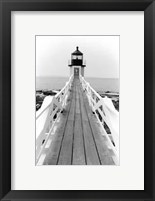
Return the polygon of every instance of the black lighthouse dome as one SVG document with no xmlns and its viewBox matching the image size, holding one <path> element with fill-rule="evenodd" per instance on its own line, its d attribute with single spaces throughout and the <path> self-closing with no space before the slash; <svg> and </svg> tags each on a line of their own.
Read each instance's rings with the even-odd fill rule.
<svg viewBox="0 0 155 201">
<path fill-rule="evenodd" d="M 76 50 L 71 54 L 74 55 L 83 55 L 83 53 L 79 51 L 79 47 L 77 45 Z"/>
</svg>

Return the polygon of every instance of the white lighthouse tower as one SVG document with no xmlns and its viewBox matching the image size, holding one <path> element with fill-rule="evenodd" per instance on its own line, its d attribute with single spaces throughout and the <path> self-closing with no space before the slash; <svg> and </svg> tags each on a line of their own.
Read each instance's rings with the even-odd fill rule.
<svg viewBox="0 0 155 201">
<path fill-rule="evenodd" d="M 75 76 L 73 77 L 79 77 L 79 74 L 83 76 L 84 76 L 84 67 L 87 66 L 83 64 L 83 53 L 79 51 L 79 50 L 78 46 L 77 46 L 75 51 L 71 54 L 71 62 L 68 66 L 70 67 L 70 76 L 73 75 Z"/>
</svg>

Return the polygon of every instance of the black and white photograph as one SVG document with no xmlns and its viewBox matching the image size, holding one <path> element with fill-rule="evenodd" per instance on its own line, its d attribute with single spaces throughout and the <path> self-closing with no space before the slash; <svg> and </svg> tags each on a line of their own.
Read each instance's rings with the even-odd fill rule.
<svg viewBox="0 0 155 201">
<path fill-rule="evenodd" d="M 119 112 L 120 78 L 119 74 L 120 52 L 120 35 L 35 35 L 35 67 L 36 77 L 35 81 L 36 115 L 35 129 L 36 127 L 35 142 L 35 163 L 37 166 L 48 165 L 115 165 L 120 165 L 119 150 L 120 145 L 119 122 Z"/>
<path fill-rule="evenodd" d="M 109 200 L 147 200 L 151 201 L 155 200 L 154 187 L 154 143 L 154 124 L 154 82 L 155 78 L 154 63 L 154 37 L 155 5 L 153 0 L 124 1 L 98 1 L 90 0 L 81 2 L 72 0 L 68 1 L 38 0 L 27 1 L 23 0 L 1 0 L 1 57 L 1 114 L 1 152 L 0 156 L 1 184 L 0 199 L 5 200 L 53 200 L 57 199 L 66 200 L 71 199 L 80 201 Z"/>
</svg>

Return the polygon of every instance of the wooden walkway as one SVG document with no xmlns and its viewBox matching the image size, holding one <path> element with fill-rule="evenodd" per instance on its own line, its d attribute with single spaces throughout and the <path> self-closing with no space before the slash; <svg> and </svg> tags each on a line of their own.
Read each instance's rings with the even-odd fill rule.
<svg viewBox="0 0 155 201">
<path fill-rule="evenodd" d="M 70 95 L 68 98 L 67 105 L 65 109 L 56 123 L 54 129 L 47 142 L 43 150 L 39 160 L 38 165 L 115 165 L 114 159 L 115 155 L 111 147 L 110 146 L 106 136 L 103 135 L 103 131 L 99 128 L 101 127 L 97 120 L 96 116 L 92 112 L 90 107 L 86 96 L 81 87 L 80 82 L 78 78 L 74 78 L 73 84 Z"/>
</svg>

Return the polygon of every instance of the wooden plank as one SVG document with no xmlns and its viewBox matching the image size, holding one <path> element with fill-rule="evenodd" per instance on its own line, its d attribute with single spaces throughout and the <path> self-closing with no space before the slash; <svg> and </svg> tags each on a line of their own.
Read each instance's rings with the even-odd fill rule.
<svg viewBox="0 0 155 201">
<path fill-rule="evenodd" d="M 82 126 L 81 119 L 81 114 L 79 101 L 78 86 L 79 88 L 78 83 L 76 80 L 76 108 L 74 129 L 74 133 L 73 150 L 73 157 L 72 164 L 75 165 L 84 165 L 86 164 L 85 157 L 84 147 L 83 136 Z"/>
<path fill-rule="evenodd" d="M 116 156 L 108 140 L 107 141 L 107 137 L 103 135 L 103 132 L 101 132 L 102 128 L 100 129 L 98 128 L 102 125 L 98 125 L 97 120 L 96 118 L 92 117 L 93 121 L 91 121 L 92 126 L 95 139 L 98 149 L 102 165 L 115 165 L 115 163 L 113 159 L 113 157 L 117 157 Z"/>
<path fill-rule="evenodd" d="M 92 134 L 92 132 L 90 126 L 88 117 L 86 111 L 83 99 L 81 88 L 79 86 L 80 102 L 81 107 L 82 121 L 84 137 L 85 147 L 86 157 L 86 161 L 87 165 L 100 165 L 100 161 L 98 156 L 95 144 Z"/>
<path fill-rule="evenodd" d="M 63 139 L 61 148 L 59 157 L 58 161 L 58 165 L 71 165 L 72 161 L 72 154 L 73 138 L 74 123 L 75 109 L 75 80 L 74 82 L 73 92 L 72 104 L 71 102 L 71 107 L 68 118 L 66 127 L 64 137 Z"/>
<path fill-rule="evenodd" d="M 46 151 L 46 157 L 44 161 L 44 165 L 56 165 L 57 163 L 58 158 L 59 154 L 59 153 L 61 146 L 62 141 L 65 130 L 65 129 L 67 122 L 69 114 L 69 113 L 71 106 L 72 92 L 71 93 L 68 98 L 68 103 L 64 111 L 60 117 L 60 121 L 58 125 L 58 129 L 57 129 L 55 134 L 51 136 L 50 135 L 51 140 L 51 144 L 48 150 L 44 150 Z"/>
<path fill-rule="evenodd" d="M 88 116 L 92 131 L 94 138 L 94 139 L 97 149 L 102 165 L 115 165 L 115 164 L 112 157 L 113 157 L 114 153 L 111 149 L 108 148 L 108 144 L 104 139 L 101 133 L 100 132 L 98 125 L 96 124 L 95 123 L 96 120 L 89 105 L 88 99 L 87 98 L 85 94 L 83 92 L 83 96 L 85 104 L 86 109 Z"/>
</svg>

